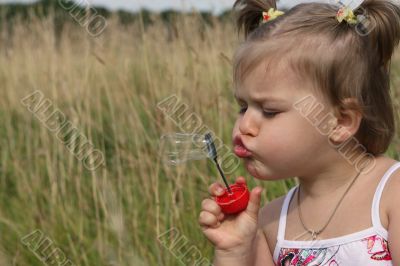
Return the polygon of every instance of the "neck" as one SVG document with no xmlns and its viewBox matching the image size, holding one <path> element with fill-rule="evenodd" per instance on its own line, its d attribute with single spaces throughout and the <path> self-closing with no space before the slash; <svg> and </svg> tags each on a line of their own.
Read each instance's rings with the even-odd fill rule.
<svg viewBox="0 0 400 266">
<path fill-rule="evenodd" d="M 330 159 L 326 165 L 317 171 L 319 173 L 300 176 L 298 177 L 302 192 L 304 196 L 315 199 L 319 199 L 325 197 L 350 184 L 351 181 L 356 177 L 360 170 L 346 160 L 340 156 L 334 160 Z M 362 178 L 363 172 L 361 172 L 358 178 Z"/>
</svg>

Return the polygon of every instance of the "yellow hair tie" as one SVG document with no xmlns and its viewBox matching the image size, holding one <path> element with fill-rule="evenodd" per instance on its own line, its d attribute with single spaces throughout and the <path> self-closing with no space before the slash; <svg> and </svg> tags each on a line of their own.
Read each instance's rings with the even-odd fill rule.
<svg viewBox="0 0 400 266">
<path fill-rule="evenodd" d="M 280 16 L 284 14 L 284 12 L 277 10 L 273 9 L 275 8 L 271 8 L 267 11 L 269 12 L 264 12 L 262 13 L 263 19 L 263 23 L 265 23 L 272 20 L 276 19 L 279 15 Z"/>
<path fill-rule="evenodd" d="M 344 6 L 339 9 L 339 10 L 336 17 L 340 24 L 344 19 L 348 24 L 353 25 L 358 23 L 357 17 L 356 17 L 351 9 L 345 6 Z"/>
</svg>

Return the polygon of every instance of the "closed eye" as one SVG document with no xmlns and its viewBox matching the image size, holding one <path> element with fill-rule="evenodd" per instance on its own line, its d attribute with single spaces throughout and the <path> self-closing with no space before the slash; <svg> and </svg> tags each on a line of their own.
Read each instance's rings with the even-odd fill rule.
<svg viewBox="0 0 400 266">
<path fill-rule="evenodd" d="M 241 106 L 239 112 L 239 114 L 244 114 L 247 110 L 247 106 Z"/>
<path fill-rule="evenodd" d="M 264 117 L 269 118 L 274 118 L 276 115 L 280 113 L 281 112 L 271 111 L 263 111 L 263 113 Z"/>
<path fill-rule="evenodd" d="M 267 118 L 273 118 L 280 113 L 282 112 L 272 111 L 265 111 L 264 109 L 263 114 L 263 116 Z M 246 106 L 242 106 L 239 111 L 239 114 L 244 114 L 247 110 L 248 107 Z"/>
</svg>

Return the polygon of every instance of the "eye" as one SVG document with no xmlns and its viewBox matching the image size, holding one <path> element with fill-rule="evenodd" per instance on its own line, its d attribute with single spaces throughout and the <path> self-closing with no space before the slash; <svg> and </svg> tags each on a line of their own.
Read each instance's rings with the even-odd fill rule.
<svg viewBox="0 0 400 266">
<path fill-rule="evenodd" d="M 242 114 L 243 114 L 247 111 L 247 107 L 248 108 L 246 103 L 244 101 L 238 100 L 236 102 L 239 107 L 239 112 L 237 113 Z"/>
<path fill-rule="evenodd" d="M 240 106 L 239 114 L 244 114 L 247 110 L 247 106 Z"/>
<path fill-rule="evenodd" d="M 273 118 L 278 114 L 281 112 L 273 111 L 268 111 L 264 110 L 263 113 L 264 117 L 269 118 Z"/>
</svg>

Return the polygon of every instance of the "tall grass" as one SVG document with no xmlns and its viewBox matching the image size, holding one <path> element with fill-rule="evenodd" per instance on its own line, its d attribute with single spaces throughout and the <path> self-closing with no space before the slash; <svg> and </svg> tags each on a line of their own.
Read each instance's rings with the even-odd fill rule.
<svg viewBox="0 0 400 266">
<path fill-rule="evenodd" d="M 228 145 L 236 112 L 231 86 L 231 57 L 239 42 L 232 23 L 220 23 L 216 20 L 212 28 L 196 14 L 177 17 L 173 24 L 165 26 L 157 16 L 153 25 L 146 27 L 140 22 L 127 26 L 121 26 L 115 18 L 110 18 L 106 31 L 95 40 L 76 24 L 67 24 L 59 38 L 55 35 L 52 17 L 34 20 L 28 24 L 16 21 L 11 35 L 5 26 L 1 31 L 0 54 L 0 143 L 0 265 L 43 265 L 33 252 L 21 243 L 21 238 L 37 229 L 42 231 L 75 265 L 180 265 L 179 259 L 158 241 L 158 236 L 174 227 L 201 251 L 202 256 L 211 260 L 212 248 L 201 232 L 197 222 L 201 201 L 208 196 L 207 187 L 219 178 L 213 165 L 205 160 L 174 167 L 162 164 L 159 154 L 159 139 L 163 133 L 179 131 L 178 127 L 157 108 L 157 103 L 175 93 L 219 137 Z M 35 90 L 41 90 L 67 117 L 105 156 L 105 166 L 89 172 L 44 125 L 22 105 L 20 100 Z M 263 203 L 286 193 L 294 181 L 285 181 L 262 183 L 249 177 L 241 166 L 230 179 L 231 183 L 237 175 L 246 175 L 250 187 L 261 185 L 267 188 L 263 197 Z M 396 156 L 397 148 L 393 145 L 388 153 Z"/>
</svg>

